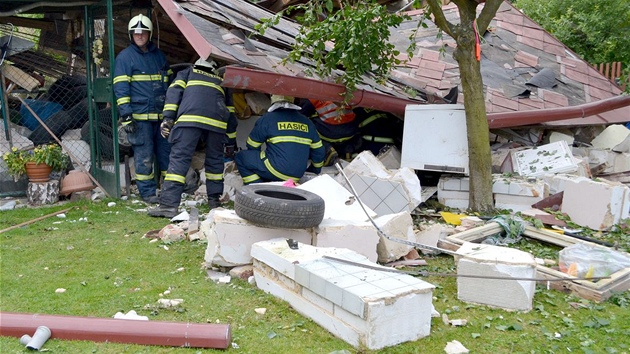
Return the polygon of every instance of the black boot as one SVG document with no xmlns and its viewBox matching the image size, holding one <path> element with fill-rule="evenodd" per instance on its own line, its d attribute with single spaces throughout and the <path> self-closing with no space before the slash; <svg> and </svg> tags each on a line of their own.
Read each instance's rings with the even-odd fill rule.
<svg viewBox="0 0 630 354">
<path fill-rule="evenodd" d="M 220 197 L 222 195 L 218 194 L 213 194 L 208 196 L 208 205 L 210 210 L 217 208 L 221 206 Z"/>
<path fill-rule="evenodd" d="M 153 217 L 157 217 L 172 218 L 178 214 L 178 208 L 176 207 L 171 207 L 160 204 L 158 206 L 154 208 L 150 208 L 148 211 L 148 215 L 152 216 Z"/>
</svg>

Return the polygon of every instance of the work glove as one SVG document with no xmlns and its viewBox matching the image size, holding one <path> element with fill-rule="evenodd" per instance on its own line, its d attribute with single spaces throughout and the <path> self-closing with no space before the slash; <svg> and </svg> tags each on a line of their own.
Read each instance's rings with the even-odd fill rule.
<svg viewBox="0 0 630 354">
<path fill-rule="evenodd" d="M 174 124 L 174 120 L 170 119 L 164 119 L 161 124 L 160 126 L 160 130 L 162 137 L 167 138 L 170 134 L 172 128 Z"/>
<path fill-rule="evenodd" d="M 133 134 L 136 130 L 135 120 L 133 118 L 131 114 L 120 117 L 119 122 L 119 123 L 123 128 L 124 131 L 128 134 Z"/>
<path fill-rule="evenodd" d="M 225 159 L 230 161 L 234 159 L 235 151 L 235 145 L 230 145 L 226 144 L 225 146 L 224 144 L 224 157 Z"/>
</svg>

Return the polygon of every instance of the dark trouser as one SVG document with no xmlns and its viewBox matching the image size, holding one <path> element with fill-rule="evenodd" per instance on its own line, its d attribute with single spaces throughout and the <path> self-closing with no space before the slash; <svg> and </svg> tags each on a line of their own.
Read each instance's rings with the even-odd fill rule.
<svg viewBox="0 0 630 354">
<path fill-rule="evenodd" d="M 235 162 L 239 172 L 243 180 L 244 184 L 257 183 L 265 181 L 280 181 L 282 180 L 275 176 L 268 170 L 260 156 L 260 150 L 241 150 L 235 156 Z"/>
<path fill-rule="evenodd" d="M 213 195 L 221 195 L 223 192 L 223 182 L 224 160 L 223 146 L 226 141 L 226 135 L 221 133 L 197 128 L 187 127 L 176 127 L 172 130 L 169 140 L 172 144 L 169 167 L 162 190 L 159 201 L 161 205 L 172 207 L 178 207 L 181 200 L 181 196 L 184 189 L 186 175 L 190 166 L 197 145 L 200 140 L 205 142 L 205 172 L 207 193 L 209 197 Z"/>
<path fill-rule="evenodd" d="M 134 151 L 134 164 L 136 175 L 136 184 L 142 198 L 146 199 L 156 195 L 157 184 L 153 169 L 154 161 L 154 155 L 157 159 L 158 165 L 160 170 L 159 174 L 165 173 L 169 164 L 169 155 L 171 147 L 167 140 L 160 135 L 160 122 L 154 121 L 135 121 L 136 131 L 132 134 L 128 134 L 128 139 Z"/>
</svg>

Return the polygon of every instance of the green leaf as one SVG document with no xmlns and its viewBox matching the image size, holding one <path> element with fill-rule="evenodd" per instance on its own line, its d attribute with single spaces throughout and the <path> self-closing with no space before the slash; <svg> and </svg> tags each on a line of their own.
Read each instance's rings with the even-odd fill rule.
<svg viewBox="0 0 630 354">
<path fill-rule="evenodd" d="M 519 324 L 512 324 L 507 327 L 508 330 L 520 331 L 524 328 Z"/>
<path fill-rule="evenodd" d="M 472 333 L 471 336 L 474 340 L 475 339 L 481 337 L 481 334 L 479 333 Z"/>
</svg>

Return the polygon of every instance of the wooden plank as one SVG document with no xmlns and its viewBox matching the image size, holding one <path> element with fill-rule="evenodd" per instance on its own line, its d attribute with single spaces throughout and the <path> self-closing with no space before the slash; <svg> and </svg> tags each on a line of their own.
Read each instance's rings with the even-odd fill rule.
<svg viewBox="0 0 630 354">
<path fill-rule="evenodd" d="M 3 18 L 3 23 L 10 23 L 16 26 L 21 27 L 34 28 L 44 30 L 55 30 L 55 22 L 51 20 L 47 19 L 38 19 L 22 17 L 12 16 L 8 16 L 10 17 Z"/>
<path fill-rule="evenodd" d="M 17 228 L 28 225 L 35 222 L 48 218 L 56 215 L 70 211 L 73 207 L 65 209 L 59 211 L 48 214 L 19 224 L 0 230 L 0 234 L 14 229 Z"/>
<path fill-rule="evenodd" d="M 7 79 L 11 81 L 30 92 L 39 87 L 39 81 L 34 78 L 30 75 L 22 70 L 10 64 L 6 63 L 7 64 L 2 66 L 2 73 L 5 77 Z"/>
</svg>

